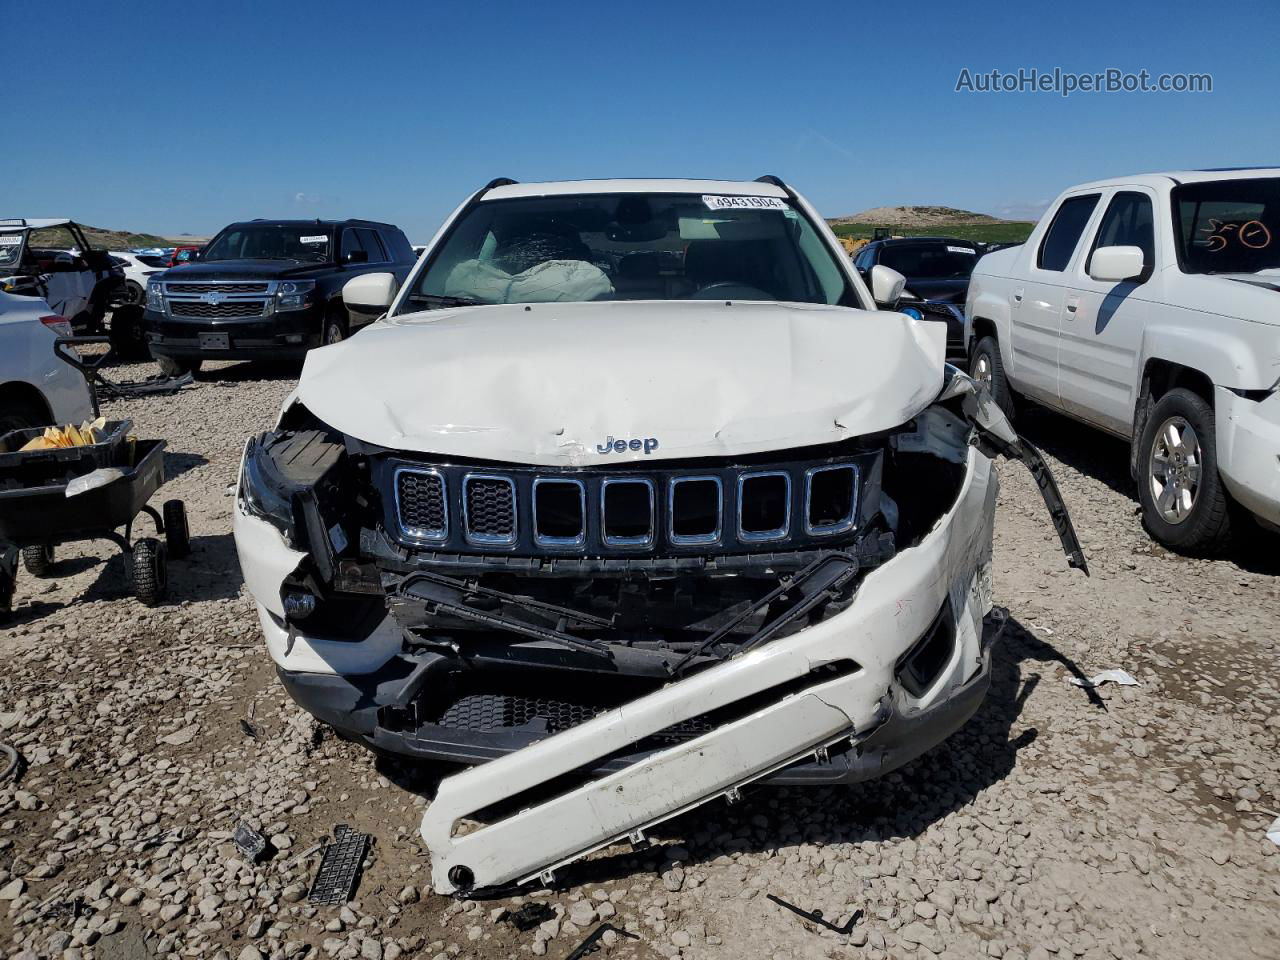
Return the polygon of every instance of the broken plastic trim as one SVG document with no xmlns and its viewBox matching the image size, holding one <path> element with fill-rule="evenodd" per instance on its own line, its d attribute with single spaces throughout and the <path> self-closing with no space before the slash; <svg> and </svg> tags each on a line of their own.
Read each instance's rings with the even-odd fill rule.
<svg viewBox="0 0 1280 960">
<path fill-rule="evenodd" d="M 960 398 L 965 415 L 977 429 L 980 448 L 989 455 L 1000 454 L 1023 463 L 1033 476 L 1048 510 L 1070 566 L 1089 576 L 1087 561 L 1055 479 L 1040 453 L 1033 445 L 1018 436 L 1004 413 L 993 400 L 986 388 L 949 363 L 944 369 L 944 383 L 938 401 Z"/>
</svg>

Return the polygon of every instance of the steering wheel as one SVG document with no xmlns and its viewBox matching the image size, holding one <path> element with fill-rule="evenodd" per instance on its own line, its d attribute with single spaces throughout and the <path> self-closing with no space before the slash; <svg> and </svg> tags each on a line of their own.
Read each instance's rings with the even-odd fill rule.
<svg viewBox="0 0 1280 960">
<path fill-rule="evenodd" d="M 692 299 L 703 300 L 723 299 L 728 300 L 771 300 L 775 299 L 772 295 L 761 289 L 741 282 L 729 280 L 714 282 L 701 288 L 693 295 Z"/>
</svg>

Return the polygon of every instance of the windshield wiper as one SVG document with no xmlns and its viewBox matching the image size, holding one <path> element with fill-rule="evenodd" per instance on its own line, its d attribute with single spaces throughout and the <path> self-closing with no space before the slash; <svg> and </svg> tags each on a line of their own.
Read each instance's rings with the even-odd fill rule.
<svg viewBox="0 0 1280 960">
<path fill-rule="evenodd" d="M 418 293 L 409 296 L 408 301 L 426 303 L 441 307 L 447 307 L 491 305 L 488 301 L 483 301 L 475 298 L 456 296 L 425 294 Z"/>
</svg>

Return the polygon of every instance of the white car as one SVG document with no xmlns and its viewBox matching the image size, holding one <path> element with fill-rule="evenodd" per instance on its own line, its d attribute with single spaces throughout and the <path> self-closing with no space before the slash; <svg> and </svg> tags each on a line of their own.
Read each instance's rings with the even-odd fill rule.
<svg viewBox="0 0 1280 960">
<path fill-rule="evenodd" d="M 120 297 L 121 303 L 140 306 L 145 304 L 145 294 L 148 278 L 164 271 L 168 266 L 166 258 L 157 255 L 143 254 L 121 251 L 113 251 L 109 254 L 118 261 L 125 278 L 125 286 Z"/>
<path fill-rule="evenodd" d="M 353 340 L 311 352 L 276 429 L 247 442 L 233 522 L 239 557 L 277 673 L 295 701 L 348 736 L 385 752 L 481 765 L 443 780 L 422 824 L 436 890 L 458 894 L 538 878 L 596 848 L 757 780 L 797 784 L 850 782 L 884 774 L 943 740 L 975 711 L 989 686 L 990 648 L 1004 620 L 992 604 L 991 551 L 997 484 L 991 458 L 998 449 L 1035 465 L 1073 565 L 1085 564 L 1050 477 L 974 381 L 944 362 L 946 326 L 890 312 L 904 280 L 885 266 L 872 269 L 870 292 L 819 215 L 789 187 L 772 177 L 760 181 L 626 180 L 527 184 L 497 180 L 467 200 L 443 226 L 401 290 L 391 273 L 364 274 L 344 287 L 347 308 L 382 318 Z M 463 836 L 455 822 L 499 803 L 508 813 Z"/>
<path fill-rule="evenodd" d="M 1127 177 L 1086 184 L 1064 191 L 1023 245 L 987 254 L 974 271 L 965 308 L 972 375 L 989 384 L 993 396 L 1008 411 L 1024 396 L 1131 442 L 1131 464 L 1148 530 L 1164 545 L 1190 552 L 1212 551 L 1230 538 L 1233 516 L 1251 514 L 1266 527 L 1280 530 L 1280 168 L 1190 171 Z"/>
<path fill-rule="evenodd" d="M 54 313 L 42 299 L 0 292 L 0 436 L 13 430 L 42 425 L 80 423 L 93 417 L 91 397 L 83 375 L 54 355 L 54 343 L 57 337 L 72 335 L 67 319 Z"/>
</svg>

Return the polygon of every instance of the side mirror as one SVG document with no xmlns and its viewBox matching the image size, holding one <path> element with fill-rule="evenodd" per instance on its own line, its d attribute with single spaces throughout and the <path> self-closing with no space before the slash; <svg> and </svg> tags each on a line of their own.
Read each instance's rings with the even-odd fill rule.
<svg viewBox="0 0 1280 960">
<path fill-rule="evenodd" d="M 1088 273 L 1093 280 L 1104 282 L 1119 282 L 1138 278 L 1144 271 L 1145 267 L 1143 251 L 1138 246 L 1103 246 L 1094 250 L 1089 264 Z"/>
<path fill-rule="evenodd" d="M 876 265 L 871 268 L 870 272 L 872 296 L 876 303 L 882 307 L 891 308 L 895 306 L 901 297 L 906 278 L 899 272 L 883 265 Z"/>
<path fill-rule="evenodd" d="M 352 279 L 343 286 L 342 295 L 344 303 L 349 310 L 363 314 L 380 314 L 386 311 L 393 301 L 398 289 L 398 283 L 393 273 L 369 273 Z"/>
<path fill-rule="evenodd" d="M 368 252 L 364 250 L 353 250 L 346 253 L 344 257 L 344 263 L 353 264 L 364 263 L 368 263 Z"/>
</svg>

